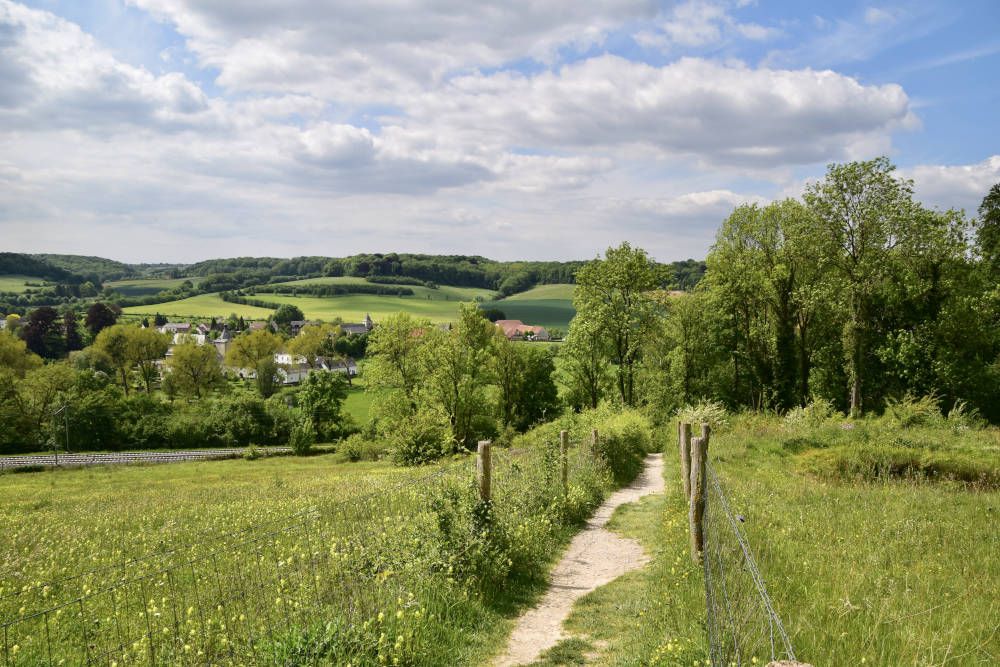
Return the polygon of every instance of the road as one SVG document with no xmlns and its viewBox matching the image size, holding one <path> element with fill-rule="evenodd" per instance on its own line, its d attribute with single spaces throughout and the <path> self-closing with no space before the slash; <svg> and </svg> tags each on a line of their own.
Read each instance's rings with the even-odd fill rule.
<svg viewBox="0 0 1000 667">
<path fill-rule="evenodd" d="M 14 456 L 0 457 L 0 470 L 30 466 L 61 467 L 75 467 L 95 465 L 107 465 L 141 463 L 164 463 L 242 457 L 245 448 L 223 448 L 221 449 L 134 452 L 110 453 L 79 453 Z M 258 447 L 263 456 L 291 451 L 290 447 Z"/>
</svg>

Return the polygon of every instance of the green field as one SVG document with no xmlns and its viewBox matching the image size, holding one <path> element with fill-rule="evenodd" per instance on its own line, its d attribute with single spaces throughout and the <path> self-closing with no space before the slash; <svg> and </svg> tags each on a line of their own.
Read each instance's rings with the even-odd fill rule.
<svg viewBox="0 0 1000 667">
<path fill-rule="evenodd" d="M 585 447 L 571 453 L 568 497 L 564 497 L 550 448 L 559 425 L 549 425 L 543 434 L 519 441 L 517 452 L 494 454 L 494 491 L 489 534 L 483 532 L 472 456 L 460 456 L 435 465 L 401 468 L 383 462 L 342 464 L 336 455 L 88 468 L 4 475 L 0 490 L 0 613 L 5 625 L 4 665 L 79 664 L 87 654 L 97 664 L 278 664 L 431 665 L 486 664 L 502 645 L 514 617 L 542 591 L 545 569 L 559 549 L 611 487 L 611 477 Z M 574 416 L 565 425 L 578 441 L 591 426 Z"/>
<path fill-rule="evenodd" d="M 43 278 L 21 275 L 7 274 L 0 276 L 0 292 L 13 293 L 22 293 L 31 288 L 25 283 L 31 283 L 48 285 L 52 284 Z"/>
<path fill-rule="evenodd" d="M 568 330 L 570 322 L 576 313 L 572 305 L 573 285 L 561 284 L 541 285 L 525 292 L 516 294 L 501 300 L 492 301 L 483 304 L 483 308 L 496 308 L 502 311 L 507 319 L 516 319 L 530 325 L 561 329 L 564 333 Z"/>
<path fill-rule="evenodd" d="M 458 301 L 473 301 L 478 297 L 489 299 L 495 296 L 495 292 L 487 289 L 466 287 L 458 287 L 442 285 L 434 289 L 416 285 L 382 285 L 390 289 L 398 287 L 411 289 L 414 294 L 403 298 L 427 300 Z M 369 282 L 362 278 L 356 277 L 321 277 L 274 284 L 287 285 L 326 285 L 326 284 L 379 286 L 382 284 Z"/>
<path fill-rule="evenodd" d="M 105 283 L 105 287 L 109 287 L 128 297 L 138 297 L 155 295 L 162 291 L 176 288 L 189 279 L 196 286 L 199 278 L 179 278 L 175 279 L 138 279 L 113 281 Z"/>
<path fill-rule="evenodd" d="M 555 300 L 573 301 L 572 300 L 574 294 L 575 286 L 571 284 L 551 284 L 547 285 L 539 285 L 529 290 L 506 297 L 505 302 L 520 301 Z"/>
<path fill-rule="evenodd" d="M 265 319 L 274 313 L 271 309 L 226 302 L 221 299 L 217 293 L 199 295 L 180 300 L 156 304 L 128 307 L 123 309 L 123 313 L 127 315 L 144 315 L 151 316 L 157 313 L 176 318 L 183 317 L 199 318 L 226 317 L 232 313 L 247 319 Z"/>
</svg>

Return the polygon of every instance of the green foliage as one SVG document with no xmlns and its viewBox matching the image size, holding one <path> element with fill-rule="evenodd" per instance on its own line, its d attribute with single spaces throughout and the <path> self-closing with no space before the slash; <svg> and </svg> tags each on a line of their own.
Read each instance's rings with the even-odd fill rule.
<svg viewBox="0 0 1000 667">
<path fill-rule="evenodd" d="M 804 406 L 798 406 L 787 412 L 783 420 L 784 425 L 789 428 L 810 427 L 816 427 L 822 425 L 839 414 L 831 400 L 820 398 L 815 398 Z"/>
<path fill-rule="evenodd" d="M 453 451 L 455 446 L 447 416 L 438 410 L 427 408 L 416 411 L 405 420 L 395 423 L 393 429 L 383 435 L 390 449 L 393 461 L 402 465 L 418 465 L 432 462 Z"/>
<path fill-rule="evenodd" d="M 311 420 L 307 418 L 302 418 L 297 420 L 291 431 L 288 444 L 292 449 L 293 453 L 298 456 L 304 456 L 310 454 L 316 441 L 316 431 Z"/>
<path fill-rule="evenodd" d="M 642 468 L 642 462 L 646 454 L 654 449 L 651 437 L 652 428 L 648 420 L 637 411 L 624 411 L 617 414 L 604 412 L 590 423 L 599 431 L 599 453 L 609 468 L 616 483 L 622 485 L 631 481 Z"/>
<path fill-rule="evenodd" d="M 729 423 L 729 413 L 721 403 L 714 401 L 700 401 L 700 402 L 683 406 L 676 412 L 676 419 L 682 422 L 697 425 L 704 423 L 709 424 L 714 431 L 725 429 Z"/>
<path fill-rule="evenodd" d="M 342 406 L 347 396 L 347 384 L 342 373 L 314 371 L 307 377 L 300 390 L 298 396 L 301 405 L 313 428 L 315 435 L 324 439 L 329 439 L 339 434 L 343 423 Z"/>
<path fill-rule="evenodd" d="M 337 456 L 340 460 L 349 462 L 366 461 L 375 461 L 379 460 L 389 451 L 385 442 L 379 440 L 375 441 L 366 438 L 357 432 L 337 443 Z"/>
<path fill-rule="evenodd" d="M 164 382 L 164 390 L 169 394 L 177 394 L 199 398 L 216 390 L 222 390 L 227 386 L 213 345 L 198 345 L 195 341 L 182 343 L 174 347 L 172 356 L 167 361 L 168 372 Z"/>
<path fill-rule="evenodd" d="M 27 371 L 42 366 L 42 360 L 39 356 L 28 350 L 26 343 L 5 329 L 0 331 L 0 369 L 6 369 L 22 378 Z"/>
<path fill-rule="evenodd" d="M 922 426 L 940 423 L 943 417 L 940 409 L 938 396 L 928 395 L 916 397 L 908 393 L 901 399 L 888 398 L 886 406 L 886 416 L 890 418 L 895 425 L 901 428 L 909 428 L 915 426 Z"/>
</svg>

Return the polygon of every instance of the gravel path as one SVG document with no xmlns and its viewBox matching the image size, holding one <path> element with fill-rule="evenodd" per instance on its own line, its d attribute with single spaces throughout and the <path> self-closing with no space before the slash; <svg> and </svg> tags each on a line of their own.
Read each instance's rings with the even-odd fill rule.
<svg viewBox="0 0 1000 667">
<path fill-rule="evenodd" d="M 498 667 L 508 667 L 533 662 L 546 650 L 557 644 L 564 636 L 562 625 L 577 599 L 627 572 L 640 568 L 649 561 L 649 557 L 638 542 L 618 536 L 604 527 L 617 507 L 623 504 L 635 501 L 648 494 L 662 493 L 664 489 L 662 453 L 647 456 L 644 469 L 632 484 L 612 494 L 588 521 L 585 529 L 575 536 L 561 560 L 552 571 L 549 588 L 539 605 L 521 616 L 509 640 L 506 652 L 494 663 Z"/>
<path fill-rule="evenodd" d="M 0 470 L 27 466 L 68 467 L 137 463 L 161 463 L 232 458 L 243 456 L 245 448 L 223 448 L 208 450 L 184 450 L 91 454 L 30 455 L 0 457 Z M 289 447 L 260 447 L 261 453 L 265 455 L 290 451 Z"/>
</svg>

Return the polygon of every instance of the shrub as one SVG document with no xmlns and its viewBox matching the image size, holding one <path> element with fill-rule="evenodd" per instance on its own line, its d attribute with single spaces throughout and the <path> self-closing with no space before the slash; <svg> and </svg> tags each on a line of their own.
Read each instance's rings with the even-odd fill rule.
<svg viewBox="0 0 1000 667">
<path fill-rule="evenodd" d="M 652 427 L 648 420 L 636 411 L 625 411 L 604 419 L 594 425 L 599 430 L 599 440 L 598 451 L 608 466 L 617 484 L 627 484 L 641 471 L 644 455 L 653 449 L 651 437 Z"/>
<path fill-rule="evenodd" d="M 970 408 L 964 400 L 958 400 L 948 413 L 946 418 L 949 425 L 955 430 L 960 431 L 982 428 L 986 423 L 976 408 Z"/>
<path fill-rule="evenodd" d="M 310 420 L 302 418 L 292 427 L 288 443 L 295 455 L 302 456 L 308 455 L 311 451 L 316 439 L 316 435 L 315 430 Z"/>
<path fill-rule="evenodd" d="M 908 393 L 901 399 L 888 398 L 886 404 L 886 416 L 896 425 L 902 428 L 907 428 L 941 422 L 942 417 L 937 396 L 932 394 L 917 398 Z"/>
<path fill-rule="evenodd" d="M 384 455 L 387 450 L 387 446 L 380 441 L 368 439 L 360 434 L 356 433 L 344 439 L 338 446 L 338 459 L 353 462 L 365 460 L 366 461 L 375 461 L 380 459 Z"/>
<path fill-rule="evenodd" d="M 788 411 L 783 420 L 784 426 L 792 428 L 820 426 L 838 414 L 832 402 L 828 399 L 814 398 L 807 406 L 796 407 Z"/>
<path fill-rule="evenodd" d="M 251 461 L 256 460 L 262 457 L 263 453 L 257 446 L 253 444 L 249 444 L 245 449 L 243 455 L 242 455 L 245 460 Z"/>
<path fill-rule="evenodd" d="M 676 417 L 681 422 L 696 424 L 707 423 L 715 430 L 725 429 L 729 422 L 729 416 L 727 410 L 721 403 L 714 401 L 700 401 L 694 405 L 686 405 L 677 410 Z"/>
<path fill-rule="evenodd" d="M 418 410 L 411 418 L 396 423 L 394 429 L 386 435 L 394 462 L 404 465 L 418 465 L 433 461 L 452 451 L 453 447 L 450 426 L 446 417 L 435 410 L 425 408 Z"/>
</svg>

